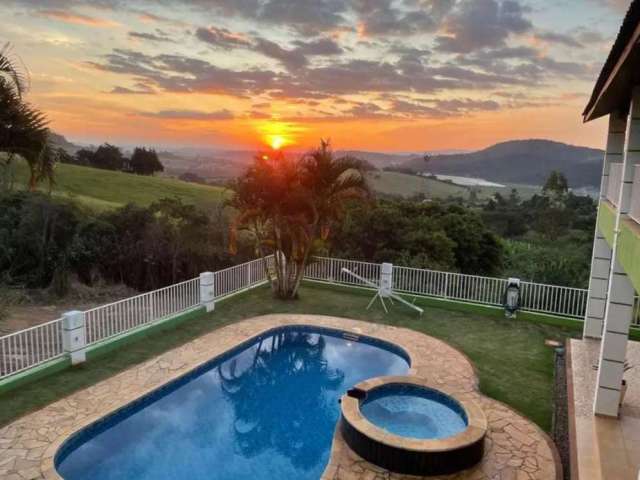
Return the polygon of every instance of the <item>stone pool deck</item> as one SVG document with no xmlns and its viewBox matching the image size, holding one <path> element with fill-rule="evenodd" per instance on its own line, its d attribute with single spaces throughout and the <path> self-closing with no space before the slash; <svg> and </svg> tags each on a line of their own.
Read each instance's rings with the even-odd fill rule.
<svg viewBox="0 0 640 480">
<path fill-rule="evenodd" d="M 408 329 L 334 317 L 306 315 L 278 315 L 256 317 L 226 326 L 87 388 L 25 416 L 0 429 L 0 476 L 3 480 L 60 479 L 54 468 L 53 459 L 57 450 L 69 435 L 171 380 L 184 374 L 244 341 L 274 327 L 289 325 L 314 325 L 328 327 L 387 340 L 404 348 L 412 359 L 411 373 L 427 379 L 433 384 L 445 386 L 465 398 L 474 401 L 484 410 L 489 425 L 486 442 L 486 452 L 482 462 L 474 468 L 450 476 L 429 478 L 484 480 L 560 480 L 561 470 L 553 443 L 537 426 L 501 403 L 483 396 L 478 392 L 478 380 L 471 363 L 463 354 L 441 341 Z M 400 480 L 416 478 L 391 473 L 366 462 L 350 450 L 337 432 L 333 442 L 331 459 L 322 480 Z"/>
</svg>

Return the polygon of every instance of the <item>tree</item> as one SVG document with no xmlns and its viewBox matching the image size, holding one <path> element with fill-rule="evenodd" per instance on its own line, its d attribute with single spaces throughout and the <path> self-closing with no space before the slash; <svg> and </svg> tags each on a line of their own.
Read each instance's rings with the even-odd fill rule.
<svg viewBox="0 0 640 480">
<path fill-rule="evenodd" d="M 482 275 L 494 275 L 502 265 L 502 250 L 500 242 L 489 230 L 475 210 L 439 201 L 417 203 L 409 200 L 381 199 L 371 204 L 351 206 L 344 220 L 333 237 L 329 255 L 378 263 L 387 262 L 413 267 Z"/>
<path fill-rule="evenodd" d="M 74 164 L 75 162 L 75 157 L 69 153 L 61 147 L 56 147 L 55 150 L 56 157 L 58 162 L 61 163 Z"/>
<path fill-rule="evenodd" d="M 49 143 L 49 131 L 47 127 L 48 122 L 44 114 L 24 101 L 23 97 L 26 92 L 27 81 L 25 75 L 16 65 L 11 56 L 9 43 L 0 50 L 0 153 L 5 154 L 0 156 L 0 160 L 7 166 L 18 156 L 26 160 L 30 173 L 28 186 L 31 191 L 35 190 L 37 183 L 43 180 L 48 180 L 51 186 L 54 180 L 54 168 L 56 160 L 56 153 Z"/>
<path fill-rule="evenodd" d="M 346 201 L 350 199 L 363 199 L 369 195 L 364 176 L 358 163 L 347 157 L 335 159 L 327 141 L 322 141 L 320 147 L 297 160 L 285 157 L 281 152 L 274 155 L 258 155 L 249 170 L 232 185 L 234 192 L 230 204 L 239 212 L 230 230 L 230 250 L 235 253 L 238 230 L 247 230 L 254 239 L 256 250 L 264 260 L 268 254 L 274 254 L 275 277 L 267 270 L 275 295 L 281 298 L 295 298 L 301 281 L 305 266 L 309 263 L 313 252 L 326 243 L 334 226 L 342 221 Z"/>
<path fill-rule="evenodd" d="M 122 170 L 125 162 L 125 159 L 120 149 L 116 146 L 106 143 L 105 143 L 96 150 L 91 157 L 90 166 L 97 168 L 109 170 Z"/>
<path fill-rule="evenodd" d="M 85 166 L 91 166 L 93 162 L 94 151 L 89 149 L 81 149 L 76 152 L 75 157 L 75 164 Z"/>
<path fill-rule="evenodd" d="M 132 156 L 129 162 L 129 168 L 132 173 L 143 175 L 152 175 L 155 173 L 164 171 L 164 167 L 160 161 L 156 152 L 154 149 L 149 149 L 136 147 Z"/>
<path fill-rule="evenodd" d="M 559 207 L 563 207 L 568 195 L 569 191 L 567 179 L 561 172 L 554 170 L 549 175 L 543 187 L 543 196 L 549 198 L 552 204 Z"/>
<path fill-rule="evenodd" d="M 153 203 L 149 208 L 153 217 L 153 222 L 151 226 L 149 242 L 161 247 L 164 253 L 159 264 L 163 267 L 169 266 L 171 282 L 176 283 L 179 279 L 179 275 L 182 264 L 196 256 L 199 251 L 204 250 L 203 246 L 208 240 L 207 232 L 208 218 L 193 205 L 185 204 L 179 199 L 164 198 Z"/>
<path fill-rule="evenodd" d="M 538 230 L 550 240 L 555 240 L 567 230 L 570 220 L 569 213 L 566 208 L 569 195 L 568 183 L 566 178 L 561 172 L 553 170 L 550 174 L 543 187 L 543 200 L 545 204 L 540 214 L 538 221 Z"/>
<path fill-rule="evenodd" d="M 60 285 L 64 285 L 68 270 L 69 247 L 72 243 L 81 210 L 69 201 L 52 201 L 50 197 L 37 192 L 33 193 L 20 192 L 13 195 L 0 197 L 0 253 L 0 270 L 2 278 L 10 283 L 35 288 L 48 287 L 56 277 Z"/>
</svg>

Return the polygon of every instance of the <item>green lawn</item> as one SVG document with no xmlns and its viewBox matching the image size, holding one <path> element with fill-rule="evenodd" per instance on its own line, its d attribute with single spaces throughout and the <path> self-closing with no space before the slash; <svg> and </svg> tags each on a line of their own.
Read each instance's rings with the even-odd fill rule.
<svg viewBox="0 0 640 480">
<path fill-rule="evenodd" d="M 416 302 L 424 304 L 426 310 L 423 317 L 397 304 L 387 316 L 378 305 L 369 311 L 364 310 L 371 295 L 369 291 L 305 284 L 301 290 L 299 300 L 286 302 L 273 299 L 268 288 L 259 288 L 231 298 L 218 304 L 215 312 L 186 322 L 167 333 L 157 333 L 72 369 L 54 375 L 0 396 L 0 425 L 6 424 L 17 417 L 117 373 L 133 365 L 230 323 L 256 315 L 272 313 L 302 313 L 335 315 L 410 328 L 444 340 L 467 354 L 476 366 L 480 379 L 481 390 L 487 395 L 511 405 L 548 431 L 551 427 L 553 371 L 553 350 L 544 346 L 544 340 L 550 338 L 559 340 L 580 334 L 579 326 L 554 326 L 522 320 L 506 320 L 497 312 L 477 313 L 452 310 L 434 306 L 437 302 L 426 300 Z"/>
<path fill-rule="evenodd" d="M 106 209 L 115 208 L 130 203 L 146 206 L 155 201 L 167 197 L 177 197 L 186 203 L 201 205 L 205 208 L 218 203 L 225 197 L 226 193 L 223 188 L 196 184 L 169 178 L 153 176 L 143 176 L 66 164 L 57 164 L 56 169 L 56 183 L 53 190 L 55 196 L 74 199 L 94 209 Z M 16 186 L 22 188 L 27 184 L 28 172 L 25 162 L 17 161 L 16 166 Z M 40 189 L 47 190 L 47 185 L 41 185 Z"/>
</svg>

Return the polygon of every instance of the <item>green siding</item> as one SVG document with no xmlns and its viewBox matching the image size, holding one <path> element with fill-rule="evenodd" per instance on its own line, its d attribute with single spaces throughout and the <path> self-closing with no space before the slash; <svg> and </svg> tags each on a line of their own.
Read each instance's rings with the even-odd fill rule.
<svg viewBox="0 0 640 480">
<path fill-rule="evenodd" d="M 630 279 L 636 291 L 640 293 L 640 226 L 634 221 L 630 219 L 626 219 L 621 222 L 618 238 L 617 253 L 618 260 Z M 610 246 L 613 247 L 616 215 L 615 207 L 608 202 L 602 201 L 599 206 L 598 221 L 598 226 L 600 230 L 605 237 Z"/>
<path fill-rule="evenodd" d="M 608 202 L 604 201 L 601 201 L 599 206 L 598 219 L 598 225 L 599 229 L 606 239 L 611 248 L 614 242 L 614 236 L 616 216 L 615 207 Z"/>
<path fill-rule="evenodd" d="M 622 222 L 618 239 L 618 258 L 622 267 L 623 267 L 636 291 L 640 293 L 640 225 L 630 219 Z"/>
</svg>

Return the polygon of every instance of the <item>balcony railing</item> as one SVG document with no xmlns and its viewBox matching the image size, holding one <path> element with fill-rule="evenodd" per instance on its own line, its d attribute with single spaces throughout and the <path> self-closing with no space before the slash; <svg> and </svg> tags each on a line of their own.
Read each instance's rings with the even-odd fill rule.
<svg viewBox="0 0 640 480">
<path fill-rule="evenodd" d="M 618 205 L 620 193 L 622 183 L 623 163 L 613 163 L 610 165 L 609 174 L 607 188 L 606 193 L 606 197 L 608 201 L 617 207 Z"/>
<path fill-rule="evenodd" d="M 640 165 L 635 165 L 634 174 L 633 186 L 632 193 L 629 216 L 638 223 L 640 223 Z"/>
</svg>

